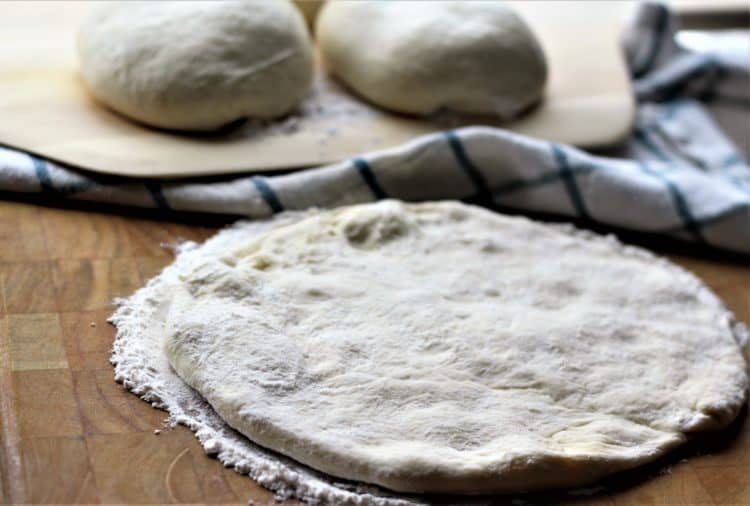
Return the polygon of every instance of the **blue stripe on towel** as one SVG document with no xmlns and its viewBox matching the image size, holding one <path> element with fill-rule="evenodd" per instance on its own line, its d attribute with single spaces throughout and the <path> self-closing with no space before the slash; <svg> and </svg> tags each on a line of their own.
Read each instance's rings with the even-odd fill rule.
<svg viewBox="0 0 750 506">
<path fill-rule="evenodd" d="M 275 192 L 263 177 L 259 176 L 252 176 L 251 180 L 258 192 L 266 203 L 274 213 L 278 213 L 284 211 L 284 208 Z"/>
<path fill-rule="evenodd" d="M 575 176 L 568 163 L 567 157 L 561 147 L 553 143 L 549 143 L 555 160 L 558 166 L 559 173 L 571 201 L 579 216 L 586 219 L 592 219 L 585 205 L 575 178 Z"/>
<path fill-rule="evenodd" d="M 644 161 L 638 164 L 642 172 L 650 175 L 662 181 L 669 191 L 678 214 L 682 220 L 683 228 L 692 234 L 696 240 L 703 243 L 706 242 L 701 233 L 700 224 L 695 218 L 690 210 L 686 199 L 680 188 L 664 174 L 653 170 Z"/>
<path fill-rule="evenodd" d="M 489 189 L 488 183 L 482 173 L 469 157 L 459 136 L 453 131 L 449 131 L 444 134 L 458 164 L 472 181 L 476 189 L 476 194 L 475 198 L 479 201 L 492 201 L 492 193 Z"/>
<path fill-rule="evenodd" d="M 722 221 L 735 215 L 750 210 L 750 204 L 746 203 L 739 203 L 721 211 L 700 217 L 700 218 L 696 220 L 700 227 Z M 679 226 L 681 227 L 673 227 L 662 232 L 675 232 L 683 229 L 685 227 Z"/>
<path fill-rule="evenodd" d="M 154 202 L 159 209 L 167 210 L 171 209 L 163 193 L 161 184 L 157 181 L 148 181 L 148 180 L 143 183 L 149 192 Z"/>
<path fill-rule="evenodd" d="M 633 77 L 637 78 L 641 77 L 650 70 L 655 62 L 660 49 L 664 42 L 669 14 L 667 8 L 663 5 L 659 4 L 657 7 L 658 11 L 658 17 L 656 21 L 655 31 L 652 34 L 652 40 L 645 59 L 633 67 L 632 73 Z"/>
<path fill-rule="evenodd" d="M 36 176 L 43 191 L 55 192 L 51 179 L 49 172 L 46 161 L 36 157 L 32 155 L 29 155 L 30 158 L 34 167 Z"/>
<path fill-rule="evenodd" d="M 364 181 L 377 199 L 384 199 L 388 197 L 386 193 L 377 180 L 377 179 L 369 164 L 362 158 L 359 157 L 352 160 L 353 165 L 358 171 Z"/>
</svg>

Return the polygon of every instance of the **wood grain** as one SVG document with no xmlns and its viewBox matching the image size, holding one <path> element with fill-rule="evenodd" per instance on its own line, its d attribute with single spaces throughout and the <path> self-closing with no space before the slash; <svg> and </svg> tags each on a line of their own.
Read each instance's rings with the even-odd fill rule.
<svg viewBox="0 0 750 506">
<path fill-rule="evenodd" d="M 115 333 L 115 329 L 107 323 L 107 319 L 111 314 L 111 308 L 90 311 L 65 312 L 60 314 L 63 340 L 70 369 L 74 371 L 81 370 L 93 370 L 104 369 L 111 372 L 111 366 L 108 362 L 111 346 Z"/>
<path fill-rule="evenodd" d="M 39 218 L 42 209 L 30 206 L 20 206 L 10 203 L 0 201 L 0 244 L 4 245 L 0 249 L 0 262 L 20 261 L 25 262 L 47 258 L 47 252 L 42 224 Z"/>
<path fill-rule="evenodd" d="M 62 503 L 79 504 L 100 502 L 86 449 L 86 440 L 81 437 L 57 437 L 55 438 L 42 438 L 24 439 L 20 447 L 22 458 L 27 501 L 31 503 Z"/>
<path fill-rule="evenodd" d="M 78 311 L 88 311 L 107 308 L 111 307 L 111 303 L 114 298 L 130 294 L 142 284 L 136 262 L 133 258 L 122 258 L 102 259 L 91 259 L 59 260 L 55 262 L 53 270 L 58 306 L 61 312 Z"/>
<path fill-rule="evenodd" d="M 13 372 L 14 404 L 17 414 L 18 430 L 22 440 L 43 437 L 82 436 L 83 432 L 74 391 L 71 371 L 64 369 L 55 369 L 51 370 L 37 370 L 17 371 Z"/>
<path fill-rule="evenodd" d="M 63 342 L 62 331 L 59 314 L 55 313 L 33 313 L 29 314 L 9 314 L 7 318 L 10 347 L 11 371 L 31 370 L 68 369 L 69 367 Z"/>
<path fill-rule="evenodd" d="M 146 219 L 41 207 L 20 203 L 0 202 L 0 503 L 170 503 L 275 504 L 273 494 L 206 455 L 186 428 L 164 429 L 165 413 L 150 406 L 115 383 L 108 357 L 115 330 L 105 321 L 112 311 L 111 298 L 130 294 L 172 261 L 172 247 L 181 240 L 201 241 L 213 234 L 216 229 Z M 750 428 L 742 418 L 731 429 L 703 438 L 644 470 L 617 476 L 589 489 L 589 494 L 565 494 L 558 492 L 497 499 L 499 505 L 521 500 L 527 503 L 622 506 L 649 504 L 750 504 Z M 743 321 L 750 322 L 750 262 L 728 263 L 697 256 L 670 252 L 671 259 L 700 276 Z"/>
<path fill-rule="evenodd" d="M 6 296 L 6 304 L 2 311 L 6 311 L 10 314 L 21 313 L 55 312 L 57 308 L 52 277 L 52 263 L 45 261 L 40 262 L 26 262 L 0 263 L 0 274 L 5 280 L 6 286 L 11 287 Z"/>
</svg>

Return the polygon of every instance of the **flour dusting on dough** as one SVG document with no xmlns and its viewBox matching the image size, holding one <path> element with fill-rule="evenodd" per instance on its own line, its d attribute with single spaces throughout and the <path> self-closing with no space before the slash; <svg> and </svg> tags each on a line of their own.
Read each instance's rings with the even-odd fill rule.
<svg viewBox="0 0 750 506">
<path fill-rule="evenodd" d="M 683 432 L 718 428 L 732 421 L 744 399 L 747 378 L 739 348 L 744 330 L 697 277 L 649 253 L 572 227 L 539 225 L 522 218 L 508 218 L 465 205 L 446 203 L 408 205 L 386 201 L 328 212 L 285 214 L 267 222 L 241 223 L 216 235 L 203 246 L 186 245 L 173 265 L 122 304 L 112 321 L 119 327 L 113 355 L 118 380 L 195 431 L 207 452 L 282 494 L 316 502 L 354 504 L 407 504 L 415 498 L 331 478 L 255 445 L 228 427 L 206 402 L 175 375 L 161 349 L 170 335 L 174 366 L 210 400 L 234 426 L 256 437 L 244 421 L 257 410 L 296 433 L 304 444 L 330 430 L 340 442 L 335 422 L 342 406 L 332 405 L 323 431 L 315 410 L 288 401 L 310 385 L 356 389 L 362 378 L 383 412 L 398 424 L 388 428 L 375 412 L 366 416 L 377 424 L 352 423 L 342 435 L 354 437 L 363 448 L 321 448 L 330 459 L 352 458 L 351 466 L 372 473 L 364 477 L 383 482 L 378 466 L 383 463 L 407 476 L 416 469 L 388 460 L 393 452 L 368 451 L 368 438 L 394 449 L 419 443 L 434 470 L 446 465 L 445 480 L 461 481 L 462 462 L 452 460 L 454 454 L 468 459 L 489 444 L 486 458 L 499 458 L 510 445 L 526 452 L 513 457 L 517 480 L 545 480 L 534 468 L 545 461 L 548 471 L 560 463 L 582 472 L 603 474 L 651 460 L 684 439 Z M 238 360 L 231 325 L 258 325 L 266 341 L 254 344 L 254 357 Z M 403 420 L 439 403 L 446 408 L 463 398 L 466 413 L 430 411 L 429 434 Z M 522 413 L 532 423 L 514 424 L 512 412 L 503 416 L 503 408 L 552 410 L 553 417 Z M 434 334 L 455 324 L 474 333 L 472 342 Z M 390 410 L 397 399 L 408 399 L 406 388 L 435 399 Z M 261 441 L 306 461 L 290 440 Z M 444 374 L 439 390 L 417 388 L 436 369 Z M 625 308 L 625 321 L 604 312 L 595 318 L 586 312 L 594 300 L 593 309 Z M 507 319 L 509 347 L 497 349 L 494 335 Z M 380 369 L 384 380 L 366 378 L 374 371 L 370 357 L 395 367 Z M 377 306 L 382 286 L 401 287 L 388 293 L 395 304 Z M 351 277 L 344 284 L 329 274 L 331 263 Z M 494 438 L 508 435 L 518 443 L 492 449 Z M 307 403 L 331 402 L 311 391 L 299 398 Z M 404 343 L 420 351 L 403 367 Z M 495 413 L 492 425 L 472 415 L 483 410 Z M 625 325 L 628 305 L 644 317 Z M 632 385 L 634 374 L 650 391 L 645 395 Z M 375 322 L 369 329 L 346 315 L 369 314 L 360 323 Z M 366 408 L 367 397 L 353 398 L 355 411 Z M 580 316 L 580 325 L 570 327 L 565 315 Z M 511 422 L 498 436 L 491 426 L 507 422 Z M 541 357 L 553 364 L 539 368 L 533 362 Z M 430 290 L 420 292 L 423 277 L 432 283 Z M 232 414 L 231 401 L 248 406 Z M 612 374 L 621 376 L 623 390 L 612 382 Z M 290 405 L 302 426 L 284 412 Z M 398 327 L 405 329 L 404 339 L 393 339 Z M 467 430 L 456 430 L 450 421 L 459 420 Z M 588 389 L 578 390 L 575 382 L 588 381 Z M 550 460 L 558 447 L 569 452 Z M 275 339 L 274 333 L 282 323 L 288 327 Z M 545 438 L 524 439 L 535 430 Z M 636 293 L 628 287 L 637 272 Z M 577 333 L 572 341 L 564 331 L 568 327 Z M 246 400 L 252 390 L 257 407 Z M 346 332 L 335 334 L 337 320 Z M 418 322 L 433 318 L 429 329 Z M 705 373 L 689 373 L 705 364 Z M 503 478 L 501 467 L 490 478 Z M 666 365 L 654 371 L 653 360 Z M 263 318 L 253 316 L 262 306 Z M 282 295 L 277 308 L 274 293 Z M 510 434 L 509 427 L 525 428 Z"/>
</svg>

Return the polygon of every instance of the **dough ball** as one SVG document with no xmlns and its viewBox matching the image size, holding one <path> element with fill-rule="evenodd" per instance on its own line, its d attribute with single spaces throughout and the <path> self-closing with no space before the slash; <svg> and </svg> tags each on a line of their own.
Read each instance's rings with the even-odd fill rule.
<svg viewBox="0 0 750 506">
<path fill-rule="evenodd" d="M 182 130 L 213 130 L 242 117 L 273 118 L 289 112 L 307 93 L 313 77 L 313 58 L 309 35 L 301 15 L 288 0 L 246 0 L 234 2 L 204 1 L 176 2 L 108 2 L 97 5 L 81 27 L 78 36 L 78 50 L 84 82 L 95 98 L 124 115 L 152 126 Z"/>
<path fill-rule="evenodd" d="M 540 99 L 546 79 L 547 69 L 543 52 L 532 32 L 521 18 L 498 1 L 455 1 L 433 2 L 409 1 L 338 1 L 326 3 L 319 16 L 315 33 L 328 70 L 357 92 L 378 106 L 404 113 L 428 115 L 442 109 L 465 113 L 495 115 L 505 118 L 512 117 Z"/>
<path fill-rule="evenodd" d="M 310 27 L 313 28 L 318 14 L 320 9 L 324 2 L 323 0 L 294 0 L 295 4 L 302 14 Z"/>
</svg>

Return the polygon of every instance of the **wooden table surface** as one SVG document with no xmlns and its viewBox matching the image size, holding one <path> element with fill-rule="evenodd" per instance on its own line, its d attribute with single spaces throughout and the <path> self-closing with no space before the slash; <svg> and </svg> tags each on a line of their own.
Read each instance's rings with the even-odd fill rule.
<svg viewBox="0 0 750 506">
<path fill-rule="evenodd" d="M 28 203 L 0 201 L 0 503 L 245 503 L 265 504 L 274 502 L 274 495 L 205 454 L 189 430 L 179 427 L 154 433 L 166 416 L 115 384 L 108 358 L 115 329 L 107 323 L 113 297 L 129 295 L 173 259 L 168 246 L 181 239 L 204 240 L 216 229 L 99 212 L 38 206 Z M 529 502 L 621 505 L 640 504 L 750 504 L 750 425 L 743 416 L 728 430 L 702 438 L 644 470 L 626 473 L 590 490 L 591 494 L 553 492 L 521 499 Z M 697 274 L 716 291 L 742 322 L 750 322 L 750 266 L 746 261 L 710 260 L 710 253 L 697 256 L 672 249 L 667 256 Z M 511 503 L 511 498 L 499 497 L 497 504 Z"/>
</svg>

